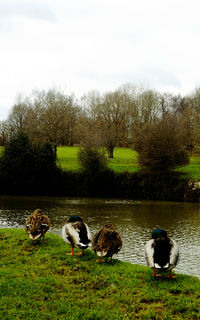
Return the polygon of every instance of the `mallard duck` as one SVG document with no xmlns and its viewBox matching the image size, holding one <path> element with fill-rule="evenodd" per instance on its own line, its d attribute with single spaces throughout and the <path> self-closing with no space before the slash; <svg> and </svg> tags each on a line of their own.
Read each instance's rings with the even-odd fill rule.
<svg viewBox="0 0 200 320">
<path fill-rule="evenodd" d="M 179 256 L 179 251 L 176 242 L 172 239 L 167 236 L 167 232 L 161 229 L 155 229 L 152 233 L 152 238 L 146 243 L 145 250 L 145 254 L 147 263 L 149 267 L 153 268 L 153 274 L 154 278 L 156 275 L 156 271 L 165 272 L 170 272 L 170 277 L 172 277 L 172 269 L 177 265 Z"/>
<path fill-rule="evenodd" d="M 69 219 L 63 227 L 62 230 L 62 236 L 65 242 L 70 243 L 71 245 L 71 253 L 65 253 L 68 255 L 78 255 L 83 254 L 85 249 L 89 247 L 91 242 L 91 236 L 89 228 L 87 224 L 83 222 L 82 218 L 78 216 L 74 215 L 69 218 Z M 78 247 L 79 248 L 83 250 L 79 253 L 75 253 L 74 251 L 74 247 Z"/>
<path fill-rule="evenodd" d="M 120 250 L 122 246 L 122 241 L 119 233 L 112 224 L 104 224 L 100 229 L 95 235 L 93 238 L 92 243 L 92 248 L 99 258 L 97 261 L 103 262 L 102 257 L 106 257 L 106 258 L 110 257 L 110 261 L 112 261 L 112 258 L 113 254 L 117 254 Z"/>
<path fill-rule="evenodd" d="M 48 230 L 50 227 L 50 221 L 48 217 L 44 214 L 43 214 L 41 209 L 36 209 L 27 219 L 25 223 L 25 229 L 27 233 L 28 233 L 31 240 L 36 240 L 40 238 L 41 237 L 43 237 L 43 243 L 45 234 Z"/>
</svg>

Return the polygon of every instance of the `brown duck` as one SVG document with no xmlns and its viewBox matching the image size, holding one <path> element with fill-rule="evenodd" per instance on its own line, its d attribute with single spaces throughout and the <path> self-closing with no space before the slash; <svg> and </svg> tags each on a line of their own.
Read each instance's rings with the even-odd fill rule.
<svg viewBox="0 0 200 320">
<path fill-rule="evenodd" d="M 48 217 L 44 214 L 43 214 L 41 209 L 36 209 L 27 219 L 25 223 L 25 229 L 27 233 L 28 233 L 31 240 L 36 240 L 42 237 L 44 243 L 44 238 L 45 234 L 48 230 L 50 227 L 50 221 Z"/>
<path fill-rule="evenodd" d="M 112 261 L 112 258 L 113 254 L 117 254 L 120 250 L 122 246 L 122 241 L 119 233 L 112 224 L 104 224 L 100 229 L 95 235 L 93 238 L 92 243 L 92 247 L 94 251 L 98 256 L 99 258 L 97 261 L 103 262 L 102 257 L 111 258 L 110 260 Z"/>
</svg>

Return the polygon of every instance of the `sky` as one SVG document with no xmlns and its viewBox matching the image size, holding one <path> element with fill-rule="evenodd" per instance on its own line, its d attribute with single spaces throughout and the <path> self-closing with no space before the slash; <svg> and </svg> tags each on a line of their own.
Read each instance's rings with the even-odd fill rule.
<svg viewBox="0 0 200 320">
<path fill-rule="evenodd" d="M 200 0 L 40 0 L 0 0 L 0 121 L 6 120 L 19 94 L 29 96 L 33 90 L 46 90 L 55 88 L 67 94 L 74 93 L 78 98 L 90 91 L 95 90 L 102 92 L 112 91 L 124 84 L 129 83 L 135 86 L 165 92 L 184 95 L 189 94 L 196 88 L 200 86 L 200 22 L 199 18 L 200 6 Z"/>
</svg>

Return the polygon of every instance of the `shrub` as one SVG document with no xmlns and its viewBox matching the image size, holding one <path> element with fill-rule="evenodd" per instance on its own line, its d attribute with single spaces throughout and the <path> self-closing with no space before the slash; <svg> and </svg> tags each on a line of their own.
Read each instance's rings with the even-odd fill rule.
<svg viewBox="0 0 200 320">
<path fill-rule="evenodd" d="M 1 159 L 0 173 L 1 179 L 1 193 L 22 194 L 49 194 L 52 187 L 54 187 L 58 170 L 56 166 L 56 159 L 52 148 L 50 144 L 38 145 L 33 145 L 26 134 L 22 132 L 18 132 L 14 137 L 12 137 L 5 147 L 3 155 Z"/>
<path fill-rule="evenodd" d="M 181 130 L 179 130 L 179 125 L 177 119 L 173 116 L 168 115 L 163 118 L 153 122 L 147 124 L 138 130 L 134 145 L 136 150 L 139 154 L 138 159 L 139 164 L 142 168 L 146 168 L 150 171 L 167 171 L 175 168 L 178 166 L 185 165 L 189 163 L 189 157 L 187 152 L 184 146 L 184 139 L 181 135 Z"/>
<path fill-rule="evenodd" d="M 106 157 L 105 152 L 103 149 L 99 149 L 95 147 L 81 147 L 78 153 L 78 161 L 83 171 L 84 171 L 91 175 L 95 175 L 107 169 L 108 160 Z"/>
</svg>

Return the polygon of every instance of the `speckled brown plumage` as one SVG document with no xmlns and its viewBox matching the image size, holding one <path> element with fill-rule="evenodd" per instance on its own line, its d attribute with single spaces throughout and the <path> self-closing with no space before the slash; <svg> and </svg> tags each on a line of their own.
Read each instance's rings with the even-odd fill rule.
<svg viewBox="0 0 200 320">
<path fill-rule="evenodd" d="M 122 246 L 122 241 L 119 233 L 112 224 L 105 224 L 105 225 L 101 227 L 99 231 L 97 232 L 93 238 L 92 243 L 92 247 L 94 251 L 98 256 L 103 257 L 111 257 L 112 259 L 113 254 L 117 254 L 120 250 Z"/>
<path fill-rule="evenodd" d="M 29 236 L 32 240 L 35 240 L 41 237 L 43 237 L 43 241 L 44 241 L 44 237 L 46 232 L 47 232 L 50 227 L 50 222 L 49 217 L 42 213 L 41 209 L 36 209 L 27 219 L 25 223 L 25 229 Z"/>
</svg>

